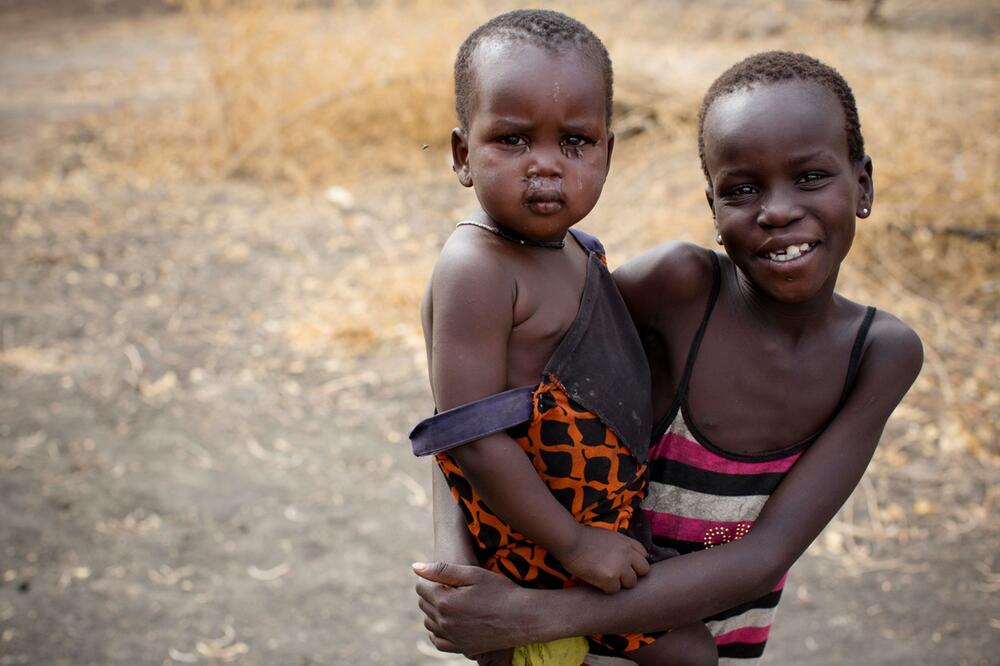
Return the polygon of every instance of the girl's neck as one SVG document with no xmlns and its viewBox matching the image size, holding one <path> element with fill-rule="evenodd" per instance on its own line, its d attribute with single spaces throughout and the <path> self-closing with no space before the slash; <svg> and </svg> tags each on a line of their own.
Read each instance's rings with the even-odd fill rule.
<svg viewBox="0 0 1000 666">
<path fill-rule="evenodd" d="M 775 333 L 786 335 L 795 342 L 817 328 L 825 325 L 834 307 L 834 291 L 836 280 L 836 275 L 816 294 L 809 300 L 796 303 L 788 303 L 777 301 L 762 290 L 747 277 L 738 267 L 734 267 L 736 300 L 744 308 L 749 320 L 759 326 Z"/>
</svg>

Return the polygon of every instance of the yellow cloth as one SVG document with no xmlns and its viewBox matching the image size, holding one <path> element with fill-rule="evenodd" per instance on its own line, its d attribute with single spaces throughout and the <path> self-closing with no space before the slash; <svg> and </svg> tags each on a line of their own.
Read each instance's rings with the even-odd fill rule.
<svg viewBox="0 0 1000 666">
<path fill-rule="evenodd" d="M 575 637 L 562 639 L 550 642 L 521 646 L 515 649 L 512 666 L 580 666 L 588 653 L 588 641 L 582 637 Z"/>
</svg>

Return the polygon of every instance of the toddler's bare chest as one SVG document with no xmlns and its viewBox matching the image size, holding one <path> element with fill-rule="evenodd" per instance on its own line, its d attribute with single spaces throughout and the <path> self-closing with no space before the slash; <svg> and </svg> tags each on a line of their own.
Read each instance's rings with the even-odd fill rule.
<svg viewBox="0 0 1000 666">
<path fill-rule="evenodd" d="M 531 383 L 539 378 L 546 364 L 558 347 L 567 332 L 573 327 L 578 315 L 586 276 L 585 267 L 579 272 L 575 270 L 562 273 L 533 273 L 518 282 L 518 294 L 515 302 L 514 321 L 508 345 L 508 359 L 510 370 Z"/>
</svg>

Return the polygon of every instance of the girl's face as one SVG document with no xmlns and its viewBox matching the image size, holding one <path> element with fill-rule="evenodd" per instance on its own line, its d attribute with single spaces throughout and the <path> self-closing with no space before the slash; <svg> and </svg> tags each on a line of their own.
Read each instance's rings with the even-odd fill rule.
<svg viewBox="0 0 1000 666">
<path fill-rule="evenodd" d="M 599 67 L 574 50 L 556 53 L 531 45 L 503 42 L 481 44 L 474 56 L 476 87 L 467 131 L 455 130 L 452 138 L 453 158 L 461 183 L 473 187 L 485 212 L 497 223 L 528 238 L 540 240 L 562 239 L 568 228 L 588 214 L 598 200 L 607 175 L 613 139 L 607 127 L 604 81 Z"/>
<path fill-rule="evenodd" d="M 801 303 L 823 294 L 832 294 L 840 264 L 848 253 L 854 237 L 856 216 L 867 217 L 873 196 L 870 158 L 854 163 L 848 157 L 844 115 L 838 97 L 815 82 L 794 80 L 742 89 L 715 99 L 708 111 L 704 125 L 705 160 L 712 183 L 705 190 L 727 253 L 745 277 L 768 297 L 787 303 Z"/>
</svg>

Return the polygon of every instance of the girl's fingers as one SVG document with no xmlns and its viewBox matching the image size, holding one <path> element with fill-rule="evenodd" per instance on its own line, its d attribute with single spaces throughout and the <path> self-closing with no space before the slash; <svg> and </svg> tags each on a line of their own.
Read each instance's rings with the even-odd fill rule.
<svg viewBox="0 0 1000 666">
<path fill-rule="evenodd" d="M 441 635 L 441 631 L 439 625 L 429 617 L 425 617 L 424 624 L 425 629 L 429 632 L 429 640 L 439 651 L 456 653 L 461 651 L 456 645 Z"/>
<path fill-rule="evenodd" d="M 441 652 L 456 653 L 461 653 L 460 649 L 448 640 L 439 637 L 432 632 L 429 637 L 431 643 Z"/>
<path fill-rule="evenodd" d="M 423 579 L 452 587 L 459 587 L 473 584 L 482 580 L 484 571 L 480 566 L 451 564 L 440 562 L 426 563 L 418 562 L 411 565 L 413 572 Z"/>
<path fill-rule="evenodd" d="M 426 618 L 437 618 L 437 611 L 436 607 L 424 599 L 422 598 L 418 600 L 418 605 L 420 609 Z"/>
<path fill-rule="evenodd" d="M 450 589 L 448 586 L 432 582 L 421 578 L 416 582 L 415 589 L 418 596 L 432 604 L 436 603 L 434 597 L 442 591 Z"/>
</svg>

